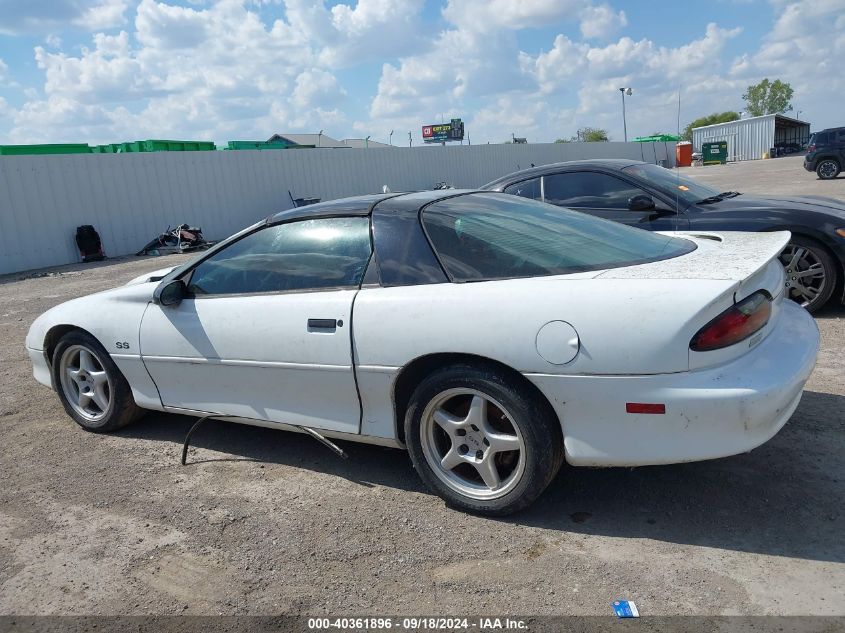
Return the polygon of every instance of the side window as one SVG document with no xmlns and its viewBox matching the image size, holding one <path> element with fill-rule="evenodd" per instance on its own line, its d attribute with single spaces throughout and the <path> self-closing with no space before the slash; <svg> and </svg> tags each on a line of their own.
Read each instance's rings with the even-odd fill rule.
<svg viewBox="0 0 845 633">
<path fill-rule="evenodd" d="M 193 270 L 188 286 L 189 291 L 197 295 L 215 295 L 276 292 L 359 286 L 371 253 L 368 217 L 304 220 L 267 227 L 242 238 L 203 262 Z"/>
<path fill-rule="evenodd" d="M 628 198 L 646 192 L 617 178 L 607 174 L 595 172 L 569 172 L 545 176 L 544 187 L 544 196 L 547 203 L 574 208 L 628 209 Z"/>
<path fill-rule="evenodd" d="M 837 138 L 838 142 L 845 142 L 845 129 L 844 129 L 837 131 Z"/>
<path fill-rule="evenodd" d="M 519 182 L 505 188 L 502 192 L 509 194 L 536 200 L 540 200 L 541 197 L 540 192 L 540 177 L 528 180 Z"/>
<path fill-rule="evenodd" d="M 824 145 L 830 143 L 829 133 L 821 133 L 817 134 L 814 142 L 818 145 Z"/>
</svg>

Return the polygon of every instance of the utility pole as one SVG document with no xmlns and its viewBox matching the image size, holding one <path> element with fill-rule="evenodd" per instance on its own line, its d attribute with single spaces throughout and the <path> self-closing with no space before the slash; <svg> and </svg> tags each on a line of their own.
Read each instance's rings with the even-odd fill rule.
<svg viewBox="0 0 845 633">
<path fill-rule="evenodd" d="M 394 133 L 394 130 L 391 130 L 389 134 L 389 145 L 393 146 L 392 145 L 392 137 Z"/>
<path fill-rule="evenodd" d="M 626 94 L 631 97 L 632 93 L 632 88 L 629 87 L 625 88 L 619 88 L 622 95 L 623 122 L 624 136 L 624 141 L 627 142 L 627 125 L 626 121 L 625 98 Z"/>
<path fill-rule="evenodd" d="M 410 130 L 408 133 L 409 143 L 409 147 L 412 147 L 412 134 Z"/>
</svg>

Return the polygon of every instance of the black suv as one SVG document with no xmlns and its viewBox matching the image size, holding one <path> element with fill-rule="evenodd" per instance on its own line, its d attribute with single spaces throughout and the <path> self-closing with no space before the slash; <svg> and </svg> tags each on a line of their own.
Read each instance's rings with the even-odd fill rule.
<svg viewBox="0 0 845 633">
<path fill-rule="evenodd" d="M 809 171 L 815 171 L 820 179 L 833 179 L 839 174 L 845 162 L 845 127 L 827 129 L 814 133 L 810 138 L 804 162 L 804 168 Z"/>
</svg>

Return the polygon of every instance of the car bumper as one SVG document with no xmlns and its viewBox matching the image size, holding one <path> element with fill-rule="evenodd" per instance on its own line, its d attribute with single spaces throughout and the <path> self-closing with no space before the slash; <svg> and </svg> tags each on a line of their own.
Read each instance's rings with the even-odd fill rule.
<svg viewBox="0 0 845 633">
<path fill-rule="evenodd" d="M 798 405 L 804 385 L 813 369 L 819 346 L 819 332 L 814 320 L 804 309 L 785 300 L 778 322 L 766 338 L 746 354 L 726 364 L 690 372 L 643 376 L 572 376 L 527 374 L 528 378 L 549 398 L 561 420 L 567 461 L 573 465 L 596 466 L 635 466 L 705 460 L 746 452 L 766 442 L 784 426 Z M 625 405 L 629 403 L 665 403 L 665 414 L 627 414 Z"/>
<path fill-rule="evenodd" d="M 812 172 L 815 171 L 814 162 L 805 157 L 803 162 L 803 166 L 805 170 Z"/>
<path fill-rule="evenodd" d="M 52 378 L 49 364 L 44 351 L 27 347 L 26 349 L 33 367 L 33 375 L 38 382 L 52 388 Z"/>
</svg>

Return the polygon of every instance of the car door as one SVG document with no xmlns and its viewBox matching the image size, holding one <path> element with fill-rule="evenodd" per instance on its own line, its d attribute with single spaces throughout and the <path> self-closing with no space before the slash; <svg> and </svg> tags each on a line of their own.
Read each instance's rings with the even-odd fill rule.
<svg viewBox="0 0 845 633">
<path fill-rule="evenodd" d="M 309 219 L 262 227 L 208 257 L 183 277 L 188 295 L 175 306 L 150 304 L 142 319 L 140 337 L 142 359 L 158 389 L 164 406 L 353 433 L 359 432 L 360 406 L 353 370 L 351 332 L 352 305 L 371 254 L 369 217 Z"/>
<path fill-rule="evenodd" d="M 644 189 L 633 184 L 626 180 L 605 172 L 584 170 L 561 172 L 544 176 L 542 186 L 543 200 L 548 203 L 573 209 L 629 225 L 650 230 L 671 230 L 676 228 L 677 216 L 656 197 Z M 642 209 L 636 208 L 636 196 L 646 196 L 655 202 L 655 207 Z"/>
</svg>

